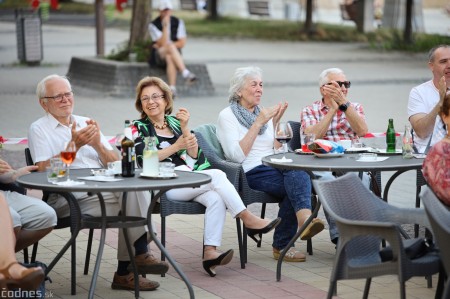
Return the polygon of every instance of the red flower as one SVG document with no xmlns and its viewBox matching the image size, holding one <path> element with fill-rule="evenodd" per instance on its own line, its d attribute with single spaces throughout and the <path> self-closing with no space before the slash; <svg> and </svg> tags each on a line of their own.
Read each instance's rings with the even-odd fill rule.
<svg viewBox="0 0 450 299">
<path fill-rule="evenodd" d="M 3 144 L 5 142 L 5 138 L 4 140 L 3 136 L 0 135 L 0 148 L 2 148 Z"/>
</svg>

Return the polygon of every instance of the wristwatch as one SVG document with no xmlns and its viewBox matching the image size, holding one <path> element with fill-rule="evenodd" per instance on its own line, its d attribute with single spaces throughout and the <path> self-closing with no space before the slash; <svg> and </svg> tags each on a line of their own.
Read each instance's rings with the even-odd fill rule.
<svg viewBox="0 0 450 299">
<path fill-rule="evenodd" d="M 347 102 L 347 103 L 339 105 L 339 110 L 343 111 L 344 112 L 345 112 L 350 104 L 350 102 Z"/>
</svg>

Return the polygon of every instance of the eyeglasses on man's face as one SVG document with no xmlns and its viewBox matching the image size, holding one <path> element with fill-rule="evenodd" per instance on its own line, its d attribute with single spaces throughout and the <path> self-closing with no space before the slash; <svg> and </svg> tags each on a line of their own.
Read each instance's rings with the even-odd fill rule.
<svg viewBox="0 0 450 299">
<path fill-rule="evenodd" d="M 71 99 L 72 99 L 74 94 L 73 91 L 69 91 L 71 92 L 62 93 L 54 96 L 50 96 L 42 97 L 46 99 L 51 99 L 56 102 L 60 102 L 64 99 L 62 98 Z"/>
<path fill-rule="evenodd" d="M 150 99 L 154 101 L 158 101 L 165 98 L 165 95 L 163 94 L 155 94 L 157 93 L 153 94 L 150 97 L 146 96 L 145 96 L 140 99 L 142 103 L 147 103 Z"/>
<path fill-rule="evenodd" d="M 345 88 L 348 88 L 346 89 L 350 88 L 351 84 L 351 82 L 349 81 L 335 81 L 340 87 L 345 86 Z M 332 85 L 332 82 L 328 83 L 325 85 Z"/>
</svg>

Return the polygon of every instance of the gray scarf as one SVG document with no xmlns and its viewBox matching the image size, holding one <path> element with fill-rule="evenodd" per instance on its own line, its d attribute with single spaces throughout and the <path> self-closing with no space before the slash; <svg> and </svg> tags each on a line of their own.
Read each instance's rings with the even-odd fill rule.
<svg viewBox="0 0 450 299">
<path fill-rule="evenodd" d="M 255 121 L 260 112 L 260 110 L 259 106 L 256 106 L 253 113 L 251 113 L 237 102 L 233 101 L 230 105 L 231 109 L 236 117 L 239 123 L 248 129 L 250 129 L 250 128 Z M 266 122 L 261 128 L 258 134 L 261 135 L 265 132 L 268 126 Z"/>
</svg>

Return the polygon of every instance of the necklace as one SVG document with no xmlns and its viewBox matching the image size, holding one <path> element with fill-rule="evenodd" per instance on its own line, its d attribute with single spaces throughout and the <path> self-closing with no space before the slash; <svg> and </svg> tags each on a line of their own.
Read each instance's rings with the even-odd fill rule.
<svg viewBox="0 0 450 299">
<path fill-rule="evenodd" d="M 163 125 L 159 126 L 154 122 L 152 120 L 152 125 L 157 129 L 161 130 L 165 129 L 168 125 L 166 121 L 167 120 L 164 120 Z"/>
</svg>

